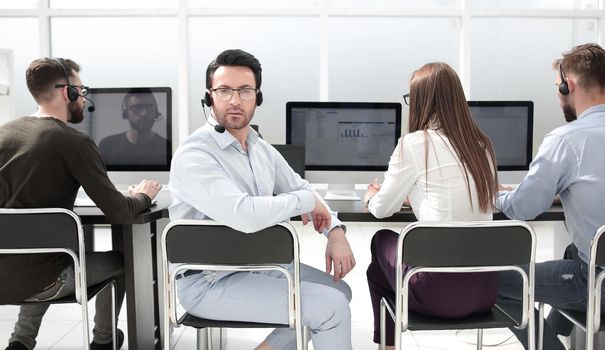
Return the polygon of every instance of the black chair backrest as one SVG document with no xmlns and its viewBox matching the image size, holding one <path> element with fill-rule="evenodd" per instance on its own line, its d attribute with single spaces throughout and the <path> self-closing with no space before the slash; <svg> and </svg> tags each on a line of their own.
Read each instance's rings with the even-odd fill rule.
<svg viewBox="0 0 605 350">
<path fill-rule="evenodd" d="M 39 212 L 35 213 L 16 210 L 12 212 L 6 211 L 0 212 L 0 249 L 23 249 L 46 248 L 68 248 L 77 253 L 79 251 L 78 230 L 79 222 L 72 216 L 65 212 Z"/>
<path fill-rule="evenodd" d="M 532 235 L 524 226 L 509 226 L 489 227 L 485 226 L 451 227 L 428 227 L 418 226 L 409 231 L 403 241 L 403 263 L 409 266 L 440 267 L 457 266 L 498 266 L 527 264 L 532 256 Z"/>
<path fill-rule="evenodd" d="M 293 170 L 303 178 L 305 178 L 305 146 L 301 144 L 273 144 L 272 146 L 283 156 Z"/>
<path fill-rule="evenodd" d="M 172 263 L 213 264 L 238 265 L 255 264 L 268 264 L 272 263 L 285 264 L 290 263 L 294 260 L 293 249 L 294 242 L 290 231 L 279 224 L 254 233 L 244 233 L 222 225 L 179 224 L 170 228 L 166 235 L 166 253 L 168 261 Z"/>
</svg>

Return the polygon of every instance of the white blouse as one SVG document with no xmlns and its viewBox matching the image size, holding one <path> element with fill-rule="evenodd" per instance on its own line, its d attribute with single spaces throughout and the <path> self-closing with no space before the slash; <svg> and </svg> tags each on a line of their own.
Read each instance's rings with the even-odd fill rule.
<svg viewBox="0 0 605 350">
<path fill-rule="evenodd" d="M 473 178 L 469 172 L 470 198 L 461 162 L 456 155 L 453 147 L 445 135 L 434 130 L 429 130 L 426 135 L 423 130 L 406 135 L 400 140 L 391 157 L 382 187 L 368 203 L 369 210 L 375 217 L 380 218 L 388 217 L 401 210 L 403 201 L 408 197 L 415 215 L 419 221 L 427 221 L 492 220 L 492 212 L 484 213 L 480 211 L 476 188 Z M 425 137 L 428 133 L 428 169 L 425 165 Z"/>
</svg>

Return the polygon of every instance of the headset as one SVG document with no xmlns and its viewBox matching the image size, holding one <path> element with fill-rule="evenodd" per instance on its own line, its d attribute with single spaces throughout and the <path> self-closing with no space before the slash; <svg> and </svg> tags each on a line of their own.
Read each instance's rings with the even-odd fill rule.
<svg viewBox="0 0 605 350">
<path fill-rule="evenodd" d="M 53 60 L 57 62 L 60 66 L 61 67 L 67 82 L 67 94 L 69 101 L 76 101 L 80 95 L 76 87 L 75 87 L 70 83 L 68 73 L 66 68 L 62 61 L 59 59 L 54 58 Z"/>
<path fill-rule="evenodd" d="M 205 112 L 205 110 L 204 106 L 211 107 L 213 103 L 213 99 L 208 91 L 206 91 L 203 99 L 201 99 L 202 108 L 206 121 L 209 122 Z M 262 104 L 263 100 L 263 96 L 261 91 L 257 91 L 256 96 L 256 106 L 260 106 Z M 224 126 L 220 124 L 217 119 L 217 123 L 214 127 L 215 131 L 219 133 L 224 133 L 226 129 L 225 128 Z"/>
<path fill-rule="evenodd" d="M 202 100 L 203 104 L 209 107 L 211 107 L 213 103 L 213 101 L 212 97 L 208 91 L 206 91 Z M 256 93 L 256 106 L 260 106 L 263 102 L 263 96 L 262 91 L 258 90 Z"/>
<path fill-rule="evenodd" d="M 65 66 L 61 60 L 56 58 L 53 58 L 54 61 L 58 63 L 62 70 L 66 79 L 67 95 L 69 101 L 72 102 L 77 100 L 80 94 L 75 86 L 70 83 L 69 79 L 69 75 Z M 90 103 L 88 110 L 90 112 L 94 112 L 95 108 L 94 102 L 86 96 L 81 96 L 85 99 Z M 56 88 L 60 86 L 55 85 Z"/>
<path fill-rule="evenodd" d="M 135 96 L 140 93 L 130 92 L 124 96 L 121 109 L 122 109 L 122 118 L 124 119 L 128 119 L 128 107 L 126 107 L 127 100 L 129 96 Z M 143 93 L 147 93 L 151 94 L 151 95 L 154 100 L 155 111 L 154 112 L 153 119 L 157 121 L 163 118 L 163 115 L 159 112 L 155 98 L 151 92 L 141 92 Z"/>
<path fill-rule="evenodd" d="M 561 95 L 565 96 L 569 95 L 570 91 L 565 77 L 563 73 L 562 66 L 563 61 L 562 59 L 559 63 L 559 71 L 561 82 L 558 87 L 558 89 Z"/>
</svg>

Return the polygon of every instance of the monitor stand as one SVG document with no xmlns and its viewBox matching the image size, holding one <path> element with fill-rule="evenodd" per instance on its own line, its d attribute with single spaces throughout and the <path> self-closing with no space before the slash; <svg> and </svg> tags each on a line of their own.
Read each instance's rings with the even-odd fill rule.
<svg viewBox="0 0 605 350">
<path fill-rule="evenodd" d="M 327 191 L 323 198 L 326 200 L 337 200 L 354 201 L 358 201 L 362 199 L 358 195 L 354 184 L 328 184 Z"/>
</svg>

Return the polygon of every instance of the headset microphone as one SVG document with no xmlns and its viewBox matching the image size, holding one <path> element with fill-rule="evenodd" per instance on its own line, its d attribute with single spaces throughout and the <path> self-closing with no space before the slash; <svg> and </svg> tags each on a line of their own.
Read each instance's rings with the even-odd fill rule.
<svg viewBox="0 0 605 350">
<path fill-rule="evenodd" d="M 225 127 L 221 125 L 218 121 L 216 121 L 217 123 L 218 124 L 214 125 L 214 130 L 219 133 L 224 133 L 226 129 L 225 128 Z M 206 121 L 209 123 L 210 123 L 205 112 L 205 109 L 206 103 L 205 99 L 202 99 L 201 101 L 203 113 Z M 210 105 L 211 104 L 207 105 L 210 106 Z"/>
<path fill-rule="evenodd" d="M 81 96 L 85 99 L 90 103 L 90 105 L 87 110 L 89 111 L 87 112 L 94 112 L 95 110 L 95 106 L 93 101 L 89 98 L 85 96 Z"/>
</svg>

